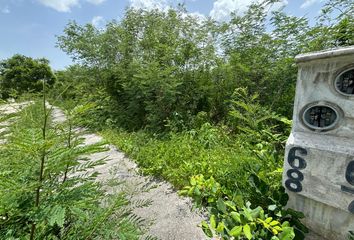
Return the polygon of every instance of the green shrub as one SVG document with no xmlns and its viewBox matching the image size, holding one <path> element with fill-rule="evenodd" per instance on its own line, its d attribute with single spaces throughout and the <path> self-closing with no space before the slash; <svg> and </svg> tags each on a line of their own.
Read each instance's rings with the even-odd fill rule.
<svg viewBox="0 0 354 240">
<path fill-rule="evenodd" d="M 211 215 L 209 222 L 202 222 L 202 228 L 208 237 L 218 236 L 224 239 L 249 239 L 247 240 L 255 239 L 259 240 L 263 239 L 280 240 L 291 240 L 295 238 L 294 230 L 287 221 L 282 221 L 280 217 L 275 218 L 271 217 L 260 207 L 252 209 L 251 205 L 248 201 L 245 206 L 238 210 L 232 202 L 225 202 L 219 198 L 218 203 L 218 215 Z"/>
<path fill-rule="evenodd" d="M 0 97 L 4 99 L 11 97 L 17 97 L 25 93 L 32 92 L 42 92 L 42 81 L 45 81 L 48 86 L 53 85 L 55 81 L 55 77 L 49 65 L 49 61 L 46 59 L 34 59 L 22 55 L 16 54 L 10 58 L 0 61 Z"/>
<path fill-rule="evenodd" d="M 194 198 L 197 207 L 204 208 L 208 211 L 210 218 L 208 222 L 204 221 L 200 224 L 208 237 L 221 237 L 221 239 L 268 239 L 279 240 L 277 239 L 289 240 L 294 239 L 296 233 L 297 239 L 303 239 L 307 229 L 298 219 L 305 217 L 304 215 L 291 209 L 285 209 L 288 197 L 283 188 L 278 189 L 271 194 L 266 192 L 270 187 L 260 180 L 256 175 L 252 176 L 251 186 L 255 188 L 260 199 L 268 199 L 264 205 L 253 208 L 250 205 L 257 206 L 255 199 L 251 198 L 253 202 L 252 204 L 248 201 L 244 205 L 244 196 L 240 195 L 232 195 L 212 177 L 208 179 L 204 179 L 203 175 L 197 175 L 190 178 L 190 185 L 183 188 L 179 193 Z"/>
<path fill-rule="evenodd" d="M 139 219 L 132 215 L 132 210 L 135 206 L 131 206 L 123 193 L 107 194 L 100 183 L 95 181 L 97 174 L 87 170 L 104 163 L 104 159 L 93 161 L 86 157 L 90 154 L 99 152 L 105 149 L 101 143 L 90 145 L 83 145 L 82 133 L 72 131 L 72 125 L 66 122 L 58 126 L 51 125 L 50 111 L 46 109 L 38 101 L 21 112 L 10 127 L 10 136 L 2 134 L 1 138 L 6 139 L 5 143 L 0 145 L 0 239 L 116 239 L 137 239 L 141 233 L 138 226 Z"/>
<path fill-rule="evenodd" d="M 240 188 L 247 192 L 247 185 L 248 174 L 247 172 L 249 168 L 254 168 L 262 163 L 249 149 L 243 148 L 241 143 L 232 141 L 222 136 L 223 131 L 209 125 L 204 125 L 198 130 L 187 131 L 180 133 L 172 133 L 164 138 L 154 137 L 145 132 L 129 133 L 122 131 L 116 131 L 108 130 L 103 132 L 104 137 L 126 153 L 138 163 L 144 173 L 164 178 L 174 184 L 177 188 L 181 188 L 189 183 L 189 178 L 195 175 L 202 174 L 207 177 L 213 176 L 223 185 L 230 189 Z"/>
</svg>

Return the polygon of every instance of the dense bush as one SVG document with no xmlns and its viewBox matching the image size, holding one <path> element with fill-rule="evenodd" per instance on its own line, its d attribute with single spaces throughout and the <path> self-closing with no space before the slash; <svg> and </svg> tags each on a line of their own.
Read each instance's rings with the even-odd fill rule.
<svg viewBox="0 0 354 240">
<path fill-rule="evenodd" d="M 16 97 L 24 93 L 29 92 L 38 92 L 42 91 L 43 80 L 48 86 L 53 85 L 55 81 L 55 77 L 49 65 L 49 61 L 43 58 L 41 59 L 34 59 L 22 55 L 16 54 L 10 58 L 0 61 L 0 97 L 4 99 L 10 97 Z"/>
<path fill-rule="evenodd" d="M 81 26 L 74 22 L 70 22 L 65 29 L 63 35 L 58 38 L 58 46 L 70 55 L 85 68 L 77 66 L 59 74 L 59 82 L 72 84 L 70 94 L 76 89 L 77 93 L 89 95 L 98 88 L 103 91 L 100 98 L 109 98 L 109 104 L 114 106 L 108 111 L 112 121 L 120 126 L 132 130 L 147 128 L 153 131 L 169 131 L 168 125 L 172 122 L 177 123 L 176 127 L 180 130 L 193 127 L 192 121 L 201 112 L 205 112 L 210 122 L 215 123 L 224 122 L 228 115 L 229 109 L 228 104 L 236 88 L 247 88 L 251 95 L 258 94 L 260 104 L 269 108 L 281 115 L 291 118 L 297 70 L 294 61 L 294 56 L 302 52 L 317 50 L 338 46 L 350 45 L 353 41 L 352 28 L 352 5 L 343 0 L 338 0 L 336 6 L 330 1 L 325 5 L 318 21 L 314 26 L 310 26 L 307 19 L 287 15 L 281 11 L 269 13 L 268 10 L 275 1 L 267 1 L 251 5 L 243 16 L 233 15 L 229 22 L 219 23 L 189 15 L 183 7 L 163 12 L 157 10 L 149 11 L 128 9 L 122 21 L 110 21 L 103 30 L 96 29 L 90 24 Z M 334 19 L 336 9 L 340 9 L 341 13 Z"/>
</svg>

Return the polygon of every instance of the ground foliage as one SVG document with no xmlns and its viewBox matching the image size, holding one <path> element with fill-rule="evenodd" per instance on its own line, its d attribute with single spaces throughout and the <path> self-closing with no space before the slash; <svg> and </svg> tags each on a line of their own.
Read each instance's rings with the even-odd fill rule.
<svg viewBox="0 0 354 240">
<path fill-rule="evenodd" d="M 9 130 L 1 132 L 1 139 L 6 141 L 0 147 L 0 239 L 138 239 L 142 233 L 139 227 L 140 219 L 132 214 L 133 208 L 138 207 L 143 203 L 131 205 L 123 192 L 108 194 L 100 183 L 95 181 L 97 174 L 93 172 L 86 172 L 95 166 L 103 164 L 105 160 L 90 161 L 87 155 L 105 150 L 103 144 L 83 145 L 82 133 L 74 131 L 71 124 L 73 120 L 54 126 L 51 122 L 49 109 L 44 110 L 43 103 L 36 102 L 19 113 L 1 117 L 1 123 L 7 125 Z"/>
</svg>

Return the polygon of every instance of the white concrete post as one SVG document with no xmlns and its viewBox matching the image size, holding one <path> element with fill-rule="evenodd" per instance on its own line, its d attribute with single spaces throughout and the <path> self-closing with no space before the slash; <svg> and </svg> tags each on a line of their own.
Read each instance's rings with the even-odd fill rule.
<svg viewBox="0 0 354 240">
<path fill-rule="evenodd" d="M 299 68 L 294 106 L 292 130 L 286 145 L 283 179 L 283 184 L 290 197 L 288 206 L 305 214 L 305 224 L 313 231 L 322 236 L 331 240 L 346 240 L 350 230 L 354 230 L 354 46 L 332 50 L 301 55 L 295 57 Z"/>
</svg>

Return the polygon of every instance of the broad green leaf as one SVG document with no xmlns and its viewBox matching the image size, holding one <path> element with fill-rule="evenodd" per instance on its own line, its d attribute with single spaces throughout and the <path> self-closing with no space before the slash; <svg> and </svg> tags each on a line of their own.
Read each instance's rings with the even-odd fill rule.
<svg viewBox="0 0 354 240">
<path fill-rule="evenodd" d="M 238 223 L 241 223 L 240 214 L 237 212 L 231 212 L 230 214 L 233 219 Z"/>
<path fill-rule="evenodd" d="M 194 177 L 191 177 L 190 182 L 191 186 L 195 186 L 196 185 L 196 181 Z"/>
<path fill-rule="evenodd" d="M 225 228 L 225 226 L 223 222 L 220 222 L 217 227 L 216 230 L 218 233 L 223 233 Z"/>
<path fill-rule="evenodd" d="M 270 222 L 270 226 L 273 226 L 280 225 L 280 222 L 279 222 L 275 220 L 274 220 Z"/>
<path fill-rule="evenodd" d="M 250 227 L 247 223 L 246 225 L 243 226 L 243 232 L 247 239 L 250 239 L 248 240 L 252 239 L 252 235 Z"/>
<path fill-rule="evenodd" d="M 252 213 L 251 210 L 244 208 L 243 207 L 244 212 L 243 210 L 242 216 L 243 214 L 248 221 L 253 221 Z"/>
<path fill-rule="evenodd" d="M 225 205 L 232 209 L 234 211 L 236 211 L 236 207 L 234 203 L 231 201 L 225 201 L 225 203 L 224 201 Z"/>
<path fill-rule="evenodd" d="M 229 233 L 231 236 L 236 237 L 240 236 L 242 232 L 242 226 L 237 226 L 233 227 Z"/>
<path fill-rule="evenodd" d="M 228 212 L 227 211 L 226 206 L 224 202 L 220 197 L 217 202 L 217 206 L 218 210 L 224 213 Z"/>
<path fill-rule="evenodd" d="M 216 227 L 216 222 L 215 215 L 211 215 L 210 220 L 210 225 L 212 229 L 215 229 Z"/>
<path fill-rule="evenodd" d="M 263 210 L 259 205 L 258 207 L 252 210 L 251 213 L 253 219 L 258 218 L 260 215 L 262 210 Z"/>
<path fill-rule="evenodd" d="M 268 208 L 268 210 L 273 211 L 278 207 L 275 205 L 269 205 Z"/>
<path fill-rule="evenodd" d="M 278 235 L 280 236 L 278 236 L 280 240 L 291 240 L 295 238 L 295 236 L 294 229 L 291 227 L 285 227 L 281 230 L 284 230 Z"/>
<path fill-rule="evenodd" d="M 201 193 L 198 186 L 195 186 L 194 189 L 194 193 L 196 196 L 200 196 L 201 194 Z"/>
</svg>

